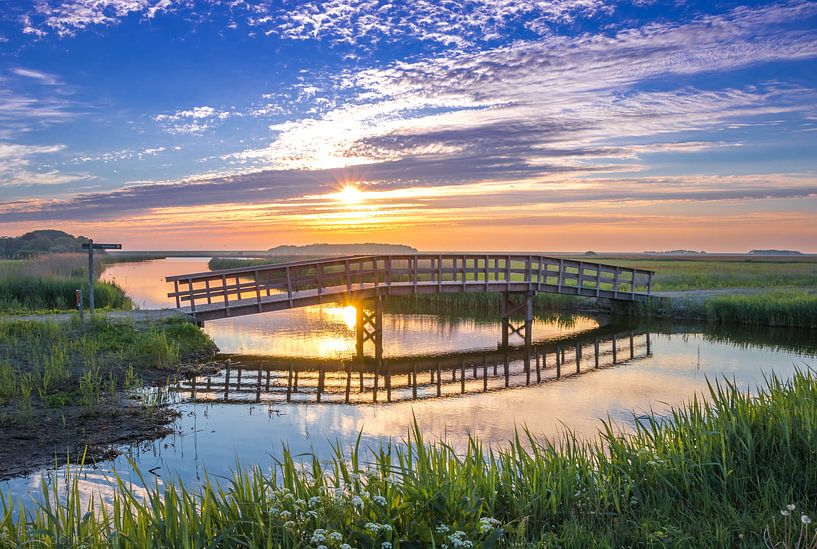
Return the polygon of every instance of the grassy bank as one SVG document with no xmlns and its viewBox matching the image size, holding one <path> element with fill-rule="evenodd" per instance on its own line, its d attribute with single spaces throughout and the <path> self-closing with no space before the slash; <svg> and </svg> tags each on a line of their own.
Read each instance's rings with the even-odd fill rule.
<svg viewBox="0 0 817 549">
<path fill-rule="evenodd" d="M 125 322 L 114 322 L 96 318 L 92 321 L 63 323 L 36 321 L 0 321 L 0 423 L 26 421 L 35 405 L 54 407 L 80 402 L 94 408 L 108 392 L 112 398 L 121 387 L 133 385 L 144 370 L 153 369 L 172 371 L 181 364 L 195 361 L 214 355 L 215 347 L 206 335 L 193 324 L 184 320 L 171 319 L 143 326 Z"/>
<path fill-rule="evenodd" d="M 58 494 L 43 483 L 46 503 L 24 512 L 7 499 L 0 518 L 0 537 L 7 547 L 28 544 L 98 547 L 379 547 L 493 547 L 497 546 L 608 547 L 756 547 L 779 542 L 794 544 L 800 535 L 813 542 L 814 527 L 808 524 L 817 500 L 817 383 L 811 373 L 802 372 L 786 383 L 772 377 L 756 396 L 728 384 L 711 387 L 709 398 L 672 411 L 668 421 L 640 418 L 634 435 L 622 436 L 608 426 L 596 442 L 582 442 L 567 434 L 558 446 L 520 435 L 507 449 L 489 450 L 473 440 L 463 456 L 441 443 L 424 441 L 415 427 L 405 445 L 388 446 L 368 453 L 356 449 L 325 466 L 315 460 L 301 468 L 289 454 L 268 473 L 260 468 L 241 470 L 223 488 L 209 482 L 194 492 L 176 484 L 150 490 L 145 500 L 125 483 L 119 481 L 110 507 L 96 501 L 83 506 L 79 484 L 68 482 L 68 494 Z"/>
<path fill-rule="evenodd" d="M 165 426 L 172 418 L 172 412 L 145 400 L 132 400 L 132 391 L 153 380 L 159 380 L 199 368 L 198 362 L 212 357 L 215 351 L 213 342 L 192 323 L 179 319 L 141 324 L 109 321 L 98 318 L 90 322 L 0 321 L 0 441 L 0 478 L 26 472 L 39 466 L 54 465 L 55 457 L 69 455 L 74 459 L 86 446 L 105 447 L 113 443 L 143 440 L 167 434 Z"/>
<path fill-rule="evenodd" d="M 703 305 L 707 319 L 717 323 L 737 323 L 768 326 L 777 326 L 807 328 L 817 328 L 817 294 L 797 293 L 772 293 L 765 295 L 744 295 L 713 297 L 706 300 Z"/>
<path fill-rule="evenodd" d="M 49 254 L 21 260 L 0 260 L 0 312 L 15 313 L 38 311 L 59 311 L 75 309 L 75 291 L 80 288 L 87 294 L 88 277 L 87 258 L 84 254 Z M 130 309 L 133 305 L 121 288 L 115 284 L 108 282 L 98 282 L 95 286 L 94 298 L 96 307 L 102 309 Z M 101 273 L 105 259 L 100 259 L 95 270 Z"/>
</svg>

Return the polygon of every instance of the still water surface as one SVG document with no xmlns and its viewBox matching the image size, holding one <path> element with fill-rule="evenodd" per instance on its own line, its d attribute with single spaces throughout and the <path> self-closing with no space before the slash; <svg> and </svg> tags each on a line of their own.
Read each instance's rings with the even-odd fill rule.
<svg viewBox="0 0 817 549">
<path fill-rule="evenodd" d="M 726 332 L 696 325 L 612 325 L 605 320 L 581 316 L 557 320 L 535 319 L 532 353 L 518 348 L 506 357 L 496 351 L 502 330 L 497 318 L 385 313 L 384 318 L 384 353 L 390 376 L 375 376 L 369 371 L 359 372 L 350 365 L 354 350 L 354 311 L 334 303 L 321 306 L 207 322 L 205 329 L 232 362 L 231 370 L 185 382 L 168 390 L 180 413 L 176 434 L 128 451 L 123 457 L 84 472 L 82 486 L 90 491 L 108 486 L 106 475 L 115 467 L 123 476 L 132 477 L 126 458 L 134 459 L 142 471 L 152 471 L 159 482 L 177 478 L 194 486 L 206 472 L 212 476 L 228 475 L 236 462 L 269 466 L 285 444 L 295 453 L 313 452 L 328 458 L 335 440 L 348 447 L 361 432 L 363 444 L 370 445 L 403 437 L 413 416 L 429 438 L 441 437 L 460 448 L 472 434 L 497 446 L 512 438 L 515 428 L 525 425 L 534 433 L 554 438 L 567 427 L 583 437 L 594 437 L 602 418 L 610 418 L 625 429 L 634 425 L 634 415 L 652 410 L 661 413 L 706 389 L 706 381 L 724 376 L 750 388 L 762 382 L 764 374 L 790 375 L 795 367 L 815 364 L 815 334 L 737 328 Z M 170 307 L 163 276 L 207 270 L 207 259 L 168 259 L 114 265 L 104 274 L 121 284 L 140 308 Z M 36 493 L 42 474 L 0 483 L 0 490 L 18 495 Z M 596 369 L 595 342 L 599 344 L 599 365 Z M 576 373 L 576 346 L 581 360 Z M 616 337 L 615 363 L 611 340 Z"/>
</svg>

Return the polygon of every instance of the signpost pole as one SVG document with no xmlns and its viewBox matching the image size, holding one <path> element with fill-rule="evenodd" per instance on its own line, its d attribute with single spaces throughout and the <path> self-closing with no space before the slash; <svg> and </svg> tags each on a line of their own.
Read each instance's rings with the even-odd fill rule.
<svg viewBox="0 0 817 549">
<path fill-rule="evenodd" d="M 81 244 L 83 249 L 88 249 L 88 265 L 89 281 L 88 304 L 90 317 L 94 315 L 94 287 L 95 283 L 94 268 L 94 249 L 107 250 L 117 250 L 121 249 L 121 244 L 94 244 L 94 240 L 91 239 L 86 243 Z"/>
</svg>

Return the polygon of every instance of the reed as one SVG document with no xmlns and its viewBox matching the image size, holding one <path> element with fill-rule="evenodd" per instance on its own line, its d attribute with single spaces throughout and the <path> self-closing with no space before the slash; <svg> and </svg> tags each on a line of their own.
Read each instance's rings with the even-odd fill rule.
<svg viewBox="0 0 817 549">
<path fill-rule="evenodd" d="M 75 290 L 82 289 L 87 295 L 87 256 L 80 254 L 53 254 L 39 256 L 25 260 L 0 260 L 0 312 L 26 312 L 44 310 L 75 310 Z M 132 309 L 132 303 L 121 288 L 112 282 L 99 281 L 95 284 L 94 297 L 96 306 L 101 309 Z M 100 259 L 96 271 L 101 273 L 105 260 Z"/>
<path fill-rule="evenodd" d="M 96 318 L 89 322 L 68 322 L 16 321 L 0 322 L 0 408 L 7 420 L 13 420 L 23 409 L 23 405 L 32 403 L 52 406 L 78 402 L 93 410 L 100 403 L 104 392 L 112 399 L 116 397 L 114 388 L 132 387 L 139 372 L 148 369 L 173 370 L 181 364 L 196 362 L 215 353 L 215 346 L 208 336 L 191 323 L 181 319 L 169 319 L 145 325 Z"/>
<path fill-rule="evenodd" d="M 708 299 L 704 304 L 707 318 L 712 322 L 721 323 L 741 323 L 745 324 L 784 327 L 809 328 L 817 328 L 817 294 L 794 293 L 792 294 L 746 295 L 717 297 Z"/>
<path fill-rule="evenodd" d="M 441 441 L 426 441 L 415 422 L 404 442 L 363 450 L 359 442 L 347 453 L 338 448 L 328 464 L 313 457 L 301 463 L 286 450 L 272 468 L 237 466 L 232 478 L 222 483 L 208 477 L 200 488 L 190 490 L 177 482 L 152 485 L 144 496 L 119 477 L 113 477 L 114 489 L 110 503 L 92 498 L 84 503 L 77 473 L 68 481 L 65 494 L 55 491 L 62 483 L 43 482 L 42 502 L 24 510 L 8 495 L 0 498 L 0 539 L 6 546 L 167 547 L 482 547 L 515 546 L 560 547 L 622 546 L 751 547 L 796 542 L 798 534 L 813 540 L 814 530 L 807 521 L 814 514 L 817 489 L 817 408 L 817 382 L 812 371 L 799 371 L 787 382 L 771 375 L 755 394 L 725 380 L 710 384 L 708 394 L 666 414 L 634 417 L 636 431 L 626 436 L 606 421 L 597 440 L 582 441 L 568 431 L 555 444 L 522 430 L 505 448 L 489 449 L 473 438 L 461 453 Z M 799 529 L 780 521 L 780 511 L 796 517 Z"/>
</svg>

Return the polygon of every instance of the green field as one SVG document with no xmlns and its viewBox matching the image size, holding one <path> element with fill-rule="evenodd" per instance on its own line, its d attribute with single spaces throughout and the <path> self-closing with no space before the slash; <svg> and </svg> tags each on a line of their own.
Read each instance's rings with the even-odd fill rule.
<svg viewBox="0 0 817 549">
<path fill-rule="evenodd" d="M 653 282 L 653 291 L 673 291 L 730 288 L 817 288 L 817 259 L 808 256 L 782 259 L 745 256 L 713 259 L 697 258 L 679 258 L 667 259 L 643 258 L 643 256 L 623 257 L 606 257 L 598 256 L 575 258 L 590 261 L 655 271 Z"/>
<path fill-rule="evenodd" d="M 301 465 L 288 453 L 273 467 L 238 468 L 233 479 L 218 485 L 209 478 L 201 489 L 190 490 L 174 482 L 150 489 L 144 497 L 123 480 L 117 483 L 111 505 L 95 500 L 84 504 L 77 473 L 67 484 L 67 494 L 44 482 L 44 504 L 22 511 L 8 495 L 0 516 L 0 538 L 6 546 L 165 547 L 489 547 L 506 546 L 567 547 L 760 547 L 768 540 L 776 547 L 794 547 L 798 539 L 813 540 L 817 495 L 817 383 L 812 372 L 802 372 L 785 382 L 771 376 L 756 396 L 725 382 L 711 387 L 709 398 L 672 411 L 668 418 L 638 417 L 636 433 L 625 437 L 608 424 L 595 442 L 582 442 L 567 433 L 556 446 L 522 433 L 505 449 L 489 450 L 473 439 L 463 454 L 440 442 L 425 442 L 415 425 L 405 444 L 340 452 L 329 465 L 315 459 Z"/>
</svg>

